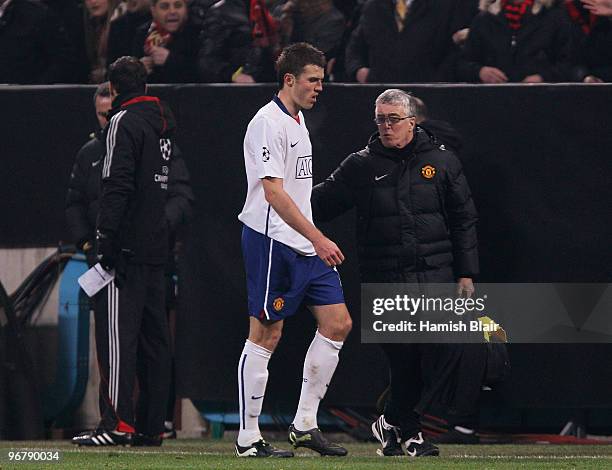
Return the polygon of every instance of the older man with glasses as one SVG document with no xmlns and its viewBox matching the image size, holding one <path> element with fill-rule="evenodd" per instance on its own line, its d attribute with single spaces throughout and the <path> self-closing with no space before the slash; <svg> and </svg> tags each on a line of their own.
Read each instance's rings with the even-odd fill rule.
<svg viewBox="0 0 612 470">
<path fill-rule="evenodd" d="M 457 283 L 457 294 L 471 296 L 474 290 L 472 279 L 478 272 L 478 261 L 476 227 L 477 216 L 470 190 L 458 158 L 437 141 L 435 137 L 416 123 L 414 98 L 400 89 L 388 89 L 376 98 L 374 120 L 379 130 L 370 137 L 367 147 L 348 156 L 326 180 L 313 189 L 311 202 L 315 221 L 327 221 L 356 206 L 357 211 L 357 235 L 361 281 L 365 283 Z M 428 370 L 427 361 L 438 354 L 438 345 L 408 343 L 381 345 L 389 361 L 391 384 L 384 412 L 372 426 L 375 437 L 381 442 L 383 455 L 407 455 L 411 457 L 438 455 L 438 448 L 423 438 L 419 417 L 415 409 L 423 396 L 423 383 L 438 373 Z M 458 427 L 471 435 L 470 428 Z"/>
</svg>

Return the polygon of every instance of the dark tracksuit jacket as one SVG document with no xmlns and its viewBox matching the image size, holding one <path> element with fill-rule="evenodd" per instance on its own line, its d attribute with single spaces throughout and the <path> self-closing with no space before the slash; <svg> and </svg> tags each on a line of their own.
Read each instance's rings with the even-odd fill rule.
<svg viewBox="0 0 612 470">
<path fill-rule="evenodd" d="M 137 95 L 120 96 L 114 100 L 109 122 L 105 130 L 106 153 L 102 163 L 102 190 L 97 219 L 97 230 L 104 233 L 113 241 L 117 254 L 116 279 L 96 295 L 96 339 L 101 379 L 100 388 L 101 428 L 111 431 L 138 432 L 153 436 L 163 433 L 169 389 L 171 368 L 168 324 L 165 306 L 164 264 L 168 257 L 168 227 L 165 215 L 174 126 L 172 114 L 157 98 Z M 137 375 L 142 388 L 135 420 L 132 400 L 134 383 Z"/>
<path fill-rule="evenodd" d="M 100 197 L 102 189 L 102 164 L 106 151 L 105 144 L 102 140 L 102 131 L 100 130 L 79 150 L 71 173 L 65 207 L 65 213 L 68 226 L 73 241 L 78 248 L 82 249 L 84 243 L 88 241 L 93 245 L 95 238 L 95 229 Z M 190 220 L 192 213 L 192 204 L 195 199 L 190 184 L 190 176 L 179 147 L 173 142 L 168 188 L 168 195 L 165 207 L 165 217 L 172 236 L 180 226 Z"/>
</svg>

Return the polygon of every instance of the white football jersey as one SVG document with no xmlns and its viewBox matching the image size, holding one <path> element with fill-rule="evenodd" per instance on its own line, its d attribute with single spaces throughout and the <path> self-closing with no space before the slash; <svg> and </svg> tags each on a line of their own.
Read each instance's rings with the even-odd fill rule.
<svg viewBox="0 0 612 470">
<path fill-rule="evenodd" d="M 262 178 L 267 177 L 283 178 L 283 187 L 305 217 L 312 222 L 312 211 L 310 202 L 312 186 L 312 148 L 304 118 L 300 110 L 298 116 L 299 122 L 290 115 L 277 96 L 272 101 L 260 109 L 249 123 L 244 140 L 244 155 L 248 186 L 246 199 L 242 212 L 238 215 L 239 220 L 252 229 L 286 245 L 303 255 L 311 256 L 316 254 L 312 243 L 284 222 L 265 199 Z"/>
</svg>

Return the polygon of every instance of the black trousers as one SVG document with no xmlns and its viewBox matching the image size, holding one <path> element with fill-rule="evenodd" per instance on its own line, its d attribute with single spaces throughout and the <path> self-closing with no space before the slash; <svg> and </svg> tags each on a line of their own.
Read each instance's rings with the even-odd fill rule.
<svg viewBox="0 0 612 470">
<path fill-rule="evenodd" d="M 398 344 L 388 344 L 380 344 L 386 356 L 389 364 L 390 386 L 384 410 L 385 420 L 390 424 L 400 427 L 402 440 L 405 440 L 415 435 L 421 428 L 419 415 L 415 412 L 415 408 L 421 398 L 424 384 L 421 368 L 423 345 L 414 343 Z"/>
<path fill-rule="evenodd" d="M 470 344 L 380 344 L 389 361 L 390 379 L 390 387 L 384 411 L 386 421 L 401 428 L 402 439 L 407 439 L 415 435 L 421 428 L 419 414 L 433 408 L 442 411 L 450 426 L 462 425 L 466 427 L 474 427 L 478 408 L 478 403 L 486 365 L 486 346 L 480 343 Z"/>
<path fill-rule="evenodd" d="M 165 286 L 163 266 L 128 265 L 122 285 L 118 290 L 113 281 L 96 296 L 95 323 L 97 355 L 101 379 L 100 386 L 100 401 L 101 425 L 104 429 L 131 432 L 137 431 L 149 435 L 157 435 L 163 433 L 170 378 L 170 362 L 169 331 L 165 305 Z M 133 398 L 136 378 L 138 379 L 140 391 L 137 410 L 135 418 Z"/>
</svg>

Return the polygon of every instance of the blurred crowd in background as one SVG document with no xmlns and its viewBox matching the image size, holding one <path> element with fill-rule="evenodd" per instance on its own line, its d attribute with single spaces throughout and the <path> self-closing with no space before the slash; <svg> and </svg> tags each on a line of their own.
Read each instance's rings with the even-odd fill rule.
<svg viewBox="0 0 612 470">
<path fill-rule="evenodd" d="M 250 83 L 275 81 L 274 62 L 281 49 L 290 43 L 304 41 L 313 44 L 327 56 L 326 80 L 335 82 L 392 83 L 469 82 L 473 83 L 538 82 L 612 82 L 612 0 L 218 0 L 0 0 L 0 84 L 102 83 L 106 78 L 107 66 L 119 57 L 127 55 L 138 57 L 147 68 L 149 83 Z"/>
</svg>

